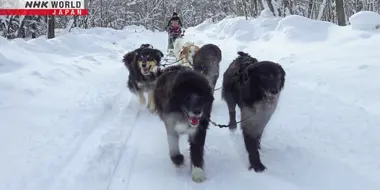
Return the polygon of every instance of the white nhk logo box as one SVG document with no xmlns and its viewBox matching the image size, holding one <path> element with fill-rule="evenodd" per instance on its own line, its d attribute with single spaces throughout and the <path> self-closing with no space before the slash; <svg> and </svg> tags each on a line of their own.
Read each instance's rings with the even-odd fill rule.
<svg viewBox="0 0 380 190">
<path fill-rule="evenodd" d="M 36 15 L 57 16 L 77 16 L 88 15 L 88 0 L 7 0 L 3 1 L 0 8 L 0 15 Z"/>
</svg>

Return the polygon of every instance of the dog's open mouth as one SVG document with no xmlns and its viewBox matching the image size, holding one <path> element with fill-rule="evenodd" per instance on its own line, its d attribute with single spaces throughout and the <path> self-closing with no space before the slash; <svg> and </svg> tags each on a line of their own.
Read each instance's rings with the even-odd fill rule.
<svg viewBox="0 0 380 190">
<path fill-rule="evenodd" d="M 264 98 L 270 103 L 272 103 L 277 101 L 278 97 L 276 94 L 265 93 L 266 97 Z"/>
<path fill-rule="evenodd" d="M 193 116 L 189 116 L 188 119 L 189 123 L 193 126 L 197 127 L 200 121 L 200 117 Z"/>
<path fill-rule="evenodd" d="M 141 70 L 142 74 L 146 75 L 149 74 L 150 70 L 150 65 L 149 67 L 141 68 Z"/>
</svg>

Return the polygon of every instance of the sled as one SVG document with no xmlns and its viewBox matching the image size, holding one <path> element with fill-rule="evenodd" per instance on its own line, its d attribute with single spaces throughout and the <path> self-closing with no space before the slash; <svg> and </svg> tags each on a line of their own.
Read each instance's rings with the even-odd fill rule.
<svg viewBox="0 0 380 190">
<path fill-rule="evenodd" d="M 171 62 L 176 61 L 176 57 L 174 56 L 173 49 L 168 49 L 167 53 L 166 53 L 162 59 L 163 61 L 167 62 Z"/>
</svg>

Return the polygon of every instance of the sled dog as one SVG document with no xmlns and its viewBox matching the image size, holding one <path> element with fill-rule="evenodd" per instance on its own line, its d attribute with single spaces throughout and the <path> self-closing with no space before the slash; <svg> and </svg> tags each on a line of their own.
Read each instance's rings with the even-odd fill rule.
<svg viewBox="0 0 380 190">
<path fill-rule="evenodd" d="M 222 59 L 222 55 L 221 51 L 219 47 L 213 44 L 206 44 L 200 48 L 198 52 L 195 53 L 193 60 L 193 69 L 205 75 L 212 87 L 213 92 L 215 90 L 215 86 L 219 76 L 219 66 L 220 62 Z"/>
<path fill-rule="evenodd" d="M 129 71 L 129 75 L 128 79 L 127 86 L 130 91 L 138 96 L 140 104 L 144 105 L 146 104 L 146 100 L 144 96 L 144 92 L 148 92 L 148 103 L 147 107 L 152 113 L 156 109 L 153 100 L 153 89 L 154 87 L 160 72 L 159 65 L 160 67 L 161 58 L 165 55 L 159 50 L 151 48 L 142 47 L 128 53 L 123 57 L 123 61 L 125 65 Z"/>
<path fill-rule="evenodd" d="M 241 127 L 244 139 L 246 149 L 249 155 L 249 169 L 253 169 L 257 172 L 262 172 L 267 168 L 261 163 L 259 151 L 261 138 L 265 128 L 276 108 L 281 92 L 284 87 L 286 73 L 282 67 L 277 63 L 269 61 L 259 61 L 248 54 L 243 52 L 238 52 L 238 56 L 229 66 L 223 75 L 222 96 L 228 107 L 229 113 L 229 124 L 230 130 L 235 130 L 237 126 L 235 118 L 236 114 L 235 109 L 237 104 L 241 112 Z"/>
<path fill-rule="evenodd" d="M 156 111 L 166 127 L 167 137 L 170 158 L 174 165 L 179 166 L 184 163 L 184 157 L 179 148 L 179 139 L 180 135 L 187 134 L 189 139 L 192 176 L 193 181 L 198 182 L 202 182 L 205 180 L 203 155 L 205 140 L 214 98 L 211 91 L 211 87 L 205 77 L 199 73 L 186 66 L 176 65 L 167 68 L 163 70 L 154 90 L 154 101 L 156 104 Z"/>
</svg>

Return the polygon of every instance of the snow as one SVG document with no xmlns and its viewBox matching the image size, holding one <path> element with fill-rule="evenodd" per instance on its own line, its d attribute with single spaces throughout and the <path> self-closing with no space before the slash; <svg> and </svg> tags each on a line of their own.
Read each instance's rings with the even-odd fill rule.
<svg viewBox="0 0 380 190">
<path fill-rule="evenodd" d="M 237 55 L 237 51 L 242 50 L 261 60 L 273 60 L 282 64 L 287 73 L 285 87 L 275 114 L 267 127 L 262 143 L 262 161 L 269 169 L 262 173 L 248 172 L 248 160 L 240 132 L 232 135 L 228 130 L 210 126 L 205 149 L 206 180 L 202 185 L 191 182 L 190 165 L 176 169 L 169 160 L 165 129 L 162 122 L 145 108 L 139 108 L 138 99 L 129 92 L 125 84 L 128 74 L 121 61 L 123 54 L 145 43 L 149 43 L 165 52 L 167 35 L 159 32 L 150 32 L 138 26 L 129 26 L 119 31 L 105 28 L 75 29 L 48 41 L 43 37 L 28 41 L 17 39 L 10 41 L 0 38 L 0 158 L 0 190 L 85 190 L 119 190 L 230 189 L 237 188 L 243 190 L 255 188 L 263 190 L 280 188 L 286 190 L 334 190 L 338 189 L 353 190 L 376 190 L 380 188 L 379 140 L 380 110 L 378 76 L 380 69 L 378 54 L 380 47 L 380 34 L 375 31 L 354 30 L 351 26 L 341 27 L 325 22 L 315 21 L 298 16 L 289 16 L 282 19 L 263 16 L 252 20 L 245 20 L 241 17 L 225 19 L 217 23 L 205 22 L 199 26 L 187 29 L 185 38 L 199 44 L 214 43 L 221 47 L 223 54 L 221 69 L 222 73 Z M 211 118 L 218 123 L 227 124 L 228 111 L 217 90 Z M 182 138 L 181 149 L 188 161 L 187 138 Z M 216 87 L 222 82 L 220 77 Z"/>
<path fill-rule="evenodd" d="M 370 30 L 379 29 L 380 27 L 380 15 L 377 13 L 370 11 L 362 11 L 353 15 L 349 18 L 349 22 L 351 23 L 353 29 L 360 30 Z"/>
</svg>

